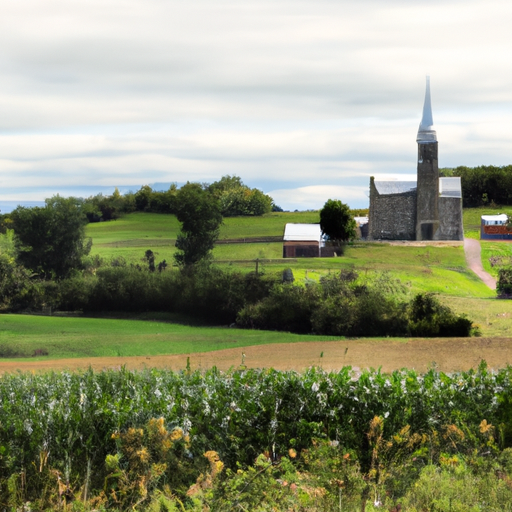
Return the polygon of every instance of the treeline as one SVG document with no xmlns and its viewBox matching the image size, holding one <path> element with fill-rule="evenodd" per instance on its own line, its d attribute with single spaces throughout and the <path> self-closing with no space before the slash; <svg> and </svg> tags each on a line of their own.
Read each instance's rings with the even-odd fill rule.
<svg viewBox="0 0 512 512">
<path fill-rule="evenodd" d="M 174 182 L 167 191 L 156 191 L 147 185 L 143 186 L 136 192 L 129 192 L 122 195 L 117 188 L 112 195 L 108 196 L 101 194 L 96 195 L 83 200 L 83 210 L 90 222 L 106 221 L 116 219 L 123 214 L 137 211 L 159 213 L 176 214 L 179 208 L 179 189 Z M 280 210 L 273 202 L 272 198 L 258 189 L 245 186 L 240 177 L 227 175 L 212 184 L 205 183 L 200 186 L 211 195 L 212 201 L 218 201 L 221 212 L 224 217 L 237 216 L 258 216 L 269 212 L 273 209 Z"/>
<path fill-rule="evenodd" d="M 461 166 L 454 168 L 448 168 L 440 169 L 440 175 L 448 177 L 460 177 L 461 181 L 463 202 L 463 207 L 474 207 L 498 205 L 512 205 L 512 165 L 498 167 L 496 166 L 485 166 L 471 167 Z"/>
<path fill-rule="evenodd" d="M 140 265 L 128 264 L 120 258 L 105 262 L 96 257 L 88 261 L 88 268 L 80 274 L 58 280 L 34 279 L 31 273 L 5 256 L 0 256 L 0 310 L 13 312 L 38 310 L 47 305 L 55 310 L 93 312 L 135 312 L 158 311 L 178 313 L 217 324 L 237 323 L 240 327 L 342 336 L 468 336 L 473 333 L 472 322 L 440 304 L 434 296 L 422 293 L 411 299 L 400 290 L 400 285 L 384 274 L 364 281 L 354 272 L 343 272 L 324 277 L 319 283 L 310 283 L 305 286 L 295 285 L 290 281 L 290 271 L 285 274 L 260 274 L 221 270 L 213 266 L 196 265 L 177 270 L 169 270 L 165 261 L 158 264 L 152 251 L 147 251 Z"/>
</svg>

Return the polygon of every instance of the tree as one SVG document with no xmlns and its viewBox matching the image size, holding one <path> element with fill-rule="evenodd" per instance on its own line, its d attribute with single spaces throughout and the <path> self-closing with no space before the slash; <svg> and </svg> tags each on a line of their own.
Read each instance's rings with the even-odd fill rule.
<svg viewBox="0 0 512 512">
<path fill-rule="evenodd" d="M 174 257 L 179 266 L 189 266 L 208 258 L 218 237 L 222 218 L 218 200 L 211 194 L 196 183 L 188 183 L 179 190 L 177 197 L 177 217 L 182 225 L 181 231 L 177 237 L 176 246 L 178 250 Z"/>
<path fill-rule="evenodd" d="M 89 253 L 92 244 L 90 240 L 85 241 L 85 225 L 87 221 L 86 217 L 82 210 L 82 200 L 71 197 L 64 198 L 57 195 L 46 200 L 46 206 L 29 208 L 19 206 L 11 214 L 15 236 L 15 246 L 19 263 L 37 273 L 46 279 L 54 277 L 59 278 L 67 277 L 73 269 L 82 268 L 82 258 Z"/>
<path fill-rule="evenodd" d="M 334 245 L 339 247 L 343 244 L 356 238 L 356 224 L 347 205 L 338 200 L 329 199 L 320 211 L 320 224 L 322 231 Z"/>
<path fill-rule="evenodd" d="M 225 175 L 218 181 L 213 183 L 207 187 L 208 191 L 214 195 L 219 200 L 222 214 L 224 217 L 237 216 L 259 216 L 271 211 L 273 202 L 272 198 L 256 188 L 252 189 L 242 183 L 241 177 L 235 176 Z"/>
</svg>

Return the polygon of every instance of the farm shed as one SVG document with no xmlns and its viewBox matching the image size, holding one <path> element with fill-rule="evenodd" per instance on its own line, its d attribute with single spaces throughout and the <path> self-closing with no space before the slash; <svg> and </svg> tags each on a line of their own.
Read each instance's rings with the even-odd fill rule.
<svg viewBox="0 0 512 512">
<path fill-rule="evenodd" d="M 322 232 L 319 224 L 310 224 L 286 223 L 283 238 L 283 258 L 310 257 L 321 257 L 321 246 L 324 245 L 322 237 Z"/>
<path fill-rule="evenodd" d="M 483 240 L 512 240 L 512 229 L 507 226 L 508 222 L 508 216 L 505 214 L 501 214 L 497 215 L 481 215 L 481 223 L 480 238 Z"/>
</svg>

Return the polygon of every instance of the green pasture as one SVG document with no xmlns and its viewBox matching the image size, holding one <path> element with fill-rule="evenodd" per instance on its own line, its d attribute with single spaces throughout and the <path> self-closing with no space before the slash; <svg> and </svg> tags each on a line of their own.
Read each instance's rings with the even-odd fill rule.
<svg viewBox="0 0 512 512">
<path fill-rule="evenodd" d="M 495 295 L 466 267 L 463 246 L 453 247 L 416 247 L 378 243 L 356 243 L 348 247 L 343 257 L 282 259 L 282 242 L 258 242 L 249 243 L 218 244 L 212 253 L 219 266 L 245 271 L 255 270 L 257 258 L 259 272 L 281 271 L 288 267 L 292 269 L 297 283 L 303 283 L 312 280 L 317 281 L 324 274 L 354 267 L 361 275 L 384 271 L 399 279 L 414 293 L 422 291 L 465 297 L 490 297 Z M 115 221 L 87 225 L 87 235 L 93 238 L 92 255 L 97 254 L 107 259 L 120 256 L 131 262 L 140 262 L 146 250 L 151 248 L 155 253 L 157 262 L 164 260 L 172 264 L 175 249 L 174 242 L 180 226 L 174 215 L 142 213 L 133 213 Z M 318 222 L 318 212 L 279 212 L 257 217 L 238 217 L 225 219 L 221 232 L 221 239 L 248 239 L 269 236 L 281 236 L 286 222 Z M 512 245 L 484 242 L 482 246 L 484 264 L 490 269 L 488 259 L 491 254 L 512 249 Z M 465 211 L 466 222 L 475 222 L 481 214 L 492 210 L 476 209 Z"/>
<path fill-rule="evenodd" d="M 399 279 L 412 293 L 429 292 L 465 297 L 495 297 L 495 292 L 491 290 L 466 266 L 463 246 L 419 247 L 381 243 L 359 243 L 348 247 L 343 257 L 283 259 L 260 260 L 257 268 L 261 272 L 281 271 L 289 267 L 293 271 L 296 283 L 306 282 L 310 280 L 318 281 L 321 276 L 342 270 L 356 269 L 363 279 L 367 277 L 371 280 L 376 273 L 387 272 L 394 278 Z M 241 269 L 254 270 L 256 264 L 253 258 L 244 262 L 236 257 L 232 260 L 224 259 L 219 266 Z M 261 244 L 245 244 L 256 247 Z M 281 244 L 268 244 L 276 245 L 281 249 Z M 225 251 L 233 246 L 227 245 Z M 236 247 L 234 253 L 239 254 Z"/>
<path fill-rule="evenodd" d="M 482 335 L 486 337 L 512 337 L 512 314 L 510 301 L 491 298 L 457 297 L 452 296 L 440 295 L 440 300 L 459 314 L 464 314 L 469 318 L 480 328 Z"/>
<path fill-rule="evenodd" d="M 121 256 L 131 262 L 138 262 L 143 256 L 146 250 L 150 249 L 157 254 L 157 261 L 172 261 L 175 250 L 175 241 L 180 229 L 180 224 L 174 215 L 136 212 L 114 221 L 88 224 L 86 228 L 86 236 L 92 238 L 93 244 L 91 255 L 98 255 L 108 259 Z M 235 239 L 244 239 L 283 236 L 285 223 L 312 223 L 319 222 L 319 212 L 275 212 L 259 217 L 241 217 L 225 218 L 220 233 L 220 240 Z M 251 244 L 220 245 L 215 248 L 214 257 L 221 260 L 229 259 L 282 258 L 282 245 L 277 243 L 257 243 L 253 248 Z"/>
<path fill-rule="evenodd" d="M 329 336 L 301 335 L 279 332 L 235 329 L 231 328 L 192 326 L 167 322 L 172 318 L 164 314 L 150 314 L 139 316 L 136 320 L 77 317 L 56 317 L 2 314 L 0 318 L 0 357 L 20 360 L 28 358 L 32 360 L 102 357 L 151 356 L 204 352 L 257 345 L 311 341 L 333 341 L 340 338 Z M 482 335 L 486 337 L 512 337 L 512 319 L 509 302 L 489 298 L 451 297 L 440 295 L 441 300 L 459 313 L 464 313 L 480 327 Z M 46 351 L 49 355 L 33 357 L 34 352 L 40 350 Z"/>
<path fill-rule="evenodd" d="M 16 358 L 29 357 L 37 350 L 47 350 L 49 359 L 124 356 L 143 356 L 205 352 L 223 349 L 267 344 L 312 341 L 329 341 L 340 339 L 330 336 L 301 335 L 278 332 L 190 326 L 158 320 L 166 315 L 150 315 L 154 320 L 132 320 L 74 317 L 55 317 L 3 314 L 0 317 L 0 358 L 10 354 Z"/>
</svg>

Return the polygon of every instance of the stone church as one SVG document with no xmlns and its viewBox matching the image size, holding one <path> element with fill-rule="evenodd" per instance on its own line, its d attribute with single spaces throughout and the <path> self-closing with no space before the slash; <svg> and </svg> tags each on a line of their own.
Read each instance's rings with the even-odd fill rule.
<svg viewBox="0 0 512 512">
<path fill-rule="evenodd" d="M 437 136 L 433 126 L 429 77 L 427 77 L 426 91 L 422 118 L 417 135 L 418 150 L 417 181 L 383 181 L 370 178 L 370 195 L 368 239 L 378 240 L 382 239 L 393 240 L 463 240 L 462 215 L 462 198 L 460 177 L 440 179 L 438 169 L 438 145 Z"/>
</svg>

